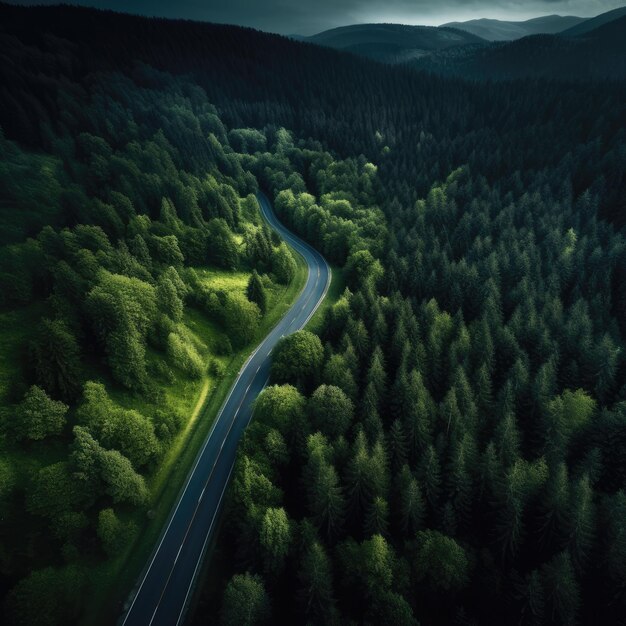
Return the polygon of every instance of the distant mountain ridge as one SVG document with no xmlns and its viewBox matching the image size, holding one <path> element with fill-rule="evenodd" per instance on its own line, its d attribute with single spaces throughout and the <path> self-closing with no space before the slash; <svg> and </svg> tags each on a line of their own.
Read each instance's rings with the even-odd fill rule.
<svg viewBox="0 0 626 626">
<path fill-rule="evenodd" d="M 487 43 L 486 41 L 470 33 L 458 29 L 426 26 L 415 26 L 395 24 L 361 24 L 335 28 L 309 37 L 292 36 L 294 39 L 350 52 L 380 61 L 395 63 L 404 62 L 427 55 L 433 51 L 473 44 Z"/>
<path fill-rule="evenodd" d="M 589 19 L 562 32 L 562 35 L 573 37 L 583 35 L 589 33 L 602 26 L 626 16 L 626 7 L 621 7 L 599 15 Z"/>
<path fill-rule="evenodd" d="M 539 77 L 572 81 L 605 79 L 626 80 L 626 16 L 604 23 L 595 29 L 577 36 L 571 36 L 566 33 L 555 35 L 536 35 L 509 42 L 495 42 L 485 46 L 474 46 L 438 51 L 428 57 L 411 63 L 413 67 L 438 74 L 475 79 L 502 80 Z"/>
<path fill-rule="evenodd" d="M 447 25 L 437 27 L 390 24 L 365 24 L 339 27 L 308 37 L 292 36 L 297 40 L 351 53 L 390 64 L 404 64 L 437 74 L 482 80 L 487 79 L 503 80 L 536 77 L 570 80 L 587 80 L 596 78 L 620 80 L 626 79 L 626 6 L 591 18 L 548 16 L 520 22 L 503 22 L 496 20 L 475 20 L 455 25 L 484 27 L 486 37 Z M 494 40 L 494 24 L 501 29 L 509 29 L 505 38 Z M 524 30 L 529 34 L 515 38 L 511 29 Z"/>
<path fill-rule="evenodd" d="M 461 22 L 449 22 L 441 26 L 463 30 L 489 41 L 509 41 L 536 34 L 556 34 L 583 24 L 589 20 L 589 18 L 570 16 L 551 15 L 522 21 L 508 21 L 484 18 Z"/>
</svg>

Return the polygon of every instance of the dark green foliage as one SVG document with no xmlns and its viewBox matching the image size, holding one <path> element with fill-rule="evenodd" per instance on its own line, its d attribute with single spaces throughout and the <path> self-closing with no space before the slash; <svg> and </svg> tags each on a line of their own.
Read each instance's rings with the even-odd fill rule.
<svg viewBox="0 0 626 626">
<path fill-rule="evenodd" d="M 70 430 L 52 418 L 51 440 L 20 444 L 20 454 L 40 445 L 56 455 L 27 477 L 2 464 L 0 493 L 4 516 L 25 499 L 30 527 L 24 550 L 3 550 L 2 577 L 13 590 L 7 607 L 16 622 L 80 622 L 74 571 L 39 569 L 84 552 L 90 563 L 118 551 L 134 530 L 123 525 L 127 507 L 142 506 L 147 475 L 180 425 L 164 408 L 143 415 L 112 403 L 116 383 L 146 397 L 153 393 L 152 371 L 165 380 L 202 375 L 206 368 L 185 333 L 186 305 L 197 306 L 228 332 L 221 355 L 256 338 L 264 282 L 253 276 L 249 299 L 203 289 L 189 266 L 247 267 L 286 285 L 295 275 L 294 256 L 260 223 L 254 194 L 260 187 L 271 194 L 281 219 L 344 270 L 349 288 L 327 312 L 318 338 L 304 332 L 287 338 L 275 352 L 274 379 L 297 387 L 270 387 L 260 398 L 237 463 L 220 543 L 226 592 L 221 613 L 224 623 L 347 623 L 398 624 L 619 623 L 625 612 L 624 487 L 625 300 L 623 84 L 598 82 L 592 85 L 522 80 L 475 84 L 389 67 L 257 32 L 217 25 L 156 21 L 72 8 L 27 9 L 3 5 L 0 111 L 1 198 L 0 307 L 41 306 L 46 320 L 32 342 L 32 359 L 12 393 L 14 405 L 32 383 L 70 406 L 69 421 L 78 420 L 69 457 L 62 456 Z M 579 64 L 581 50 L 623 58 L 615 30 L 601 40 L 573 42 L 567 64 L 586 76 L 601 58 L 591 53 Z M 554 52 L 547 63 L 522 64 L 521 70 L 550 71 L 565 59 L 545 38 L 533 38 L 514 50 Z M 82 379 L 101 375 L 109 391 L 87 388 L 85 405 L 74 411 Z M 476 70 L 468 50 L 443 68 Z M 509 62 L 504 45 L 495 52 L 500 76 Z M 17 583 L 26 566 L 35 573 Z M 600 73 L 622 70 L 611 62 Z"/>
<path fill-rule="evenodd" d="M 308 412 L 313 430 L 319 430 L 332 440 L 346 434 L 352 422 L 354 409 L 351 401 L 340 388 L 330 385 L 320 385 L 312 395 L 308 404 Z"/>
<path fill-rule="evenodd" d="M 98 519 L 97 534 L 102 543 L 103 548 L 107 554 L 114 556 L 118 555 L 128 541 L 133 530 L 131 526 L 120 521 L 115 512 L 111 507 L 100 511 L 98 515 Z"/>
<path fill-rule="evenodd" d="M 257 272 L 254 269 L 248 283 L 246 294 L 249 300 L 257 304 L 262 314 L 266 313 L 267 307 L 267 299 L 268 301 L 267 293 Z"/>
<path fill-rule="evenodd" d="M 208 259 L 217 266 L 232 270 L 238 266 L 239 254 L 228 225 L 225 220 L 218 218 L 210 221 L 207 228 L 208 246 Z"/>
<path fill-rule="evenodd" d="M 14 588 L 9 597 L 8 602 L 9 617 L 17 624 L 43 626 L 55 626 L 60 623 L 74 623 L 80 614 L 79 598 L 85 587 L 86 582 L 84 571 L 74 565 L 69 565 L 55 570 L 51 567 L 34 571 Z"/>
<path fill-rule="evenodd" d="M 330 560 L 321 544 L 317 541 L 313 541 L 305 550 L 299 574 L 300 585 L 299 598 L 305 614 L 311 619 L 330 624 L 337 622 L 337 616 L 335 602 L 333 595 L 333 580 Z"/>
<path fill-rule="evenodd" d="M 67 402 L 75 400 L 80 390 L 80 360 L 79 347 L 75 337 L 66 323 L 62 320 L 43 319 L 38 333 L 32 344 L 31 355 L 37 383 L 53 397 L 58 397 Z"/>
<path fill-rule="evenodd" d="M 235 575 L 229 582 L 226 588 L 222 609 L 220 615 L 220 623 L 226 626 L 255 626 L 266 623 L 269 617 L 270 611 L 269 599 L 260 577 L 247 573 L 243 575 Z"/>
<path fill-rule="evenodd" d="M 9 424 L 9 432 L 18 440 L 26 439 L 33 440 L 41 440 L 49 436 L 60 434 L 65 425 L 68 406 L 58 401 L 52 400 L 39 386 L 32 386 L 25 395 L 23 400 L 14 410 L 14 414 Z"/>
<path fill-rule="evenodd" d="M 345 501 L 336 471 L 328 457 L 329 447 L 324 437 L 318 433 L 309 437 L 307 444 L 308 461 L 304 469 L 308 490 L 308 505 L 310 514 L 317 527 L 327 539 L 332 539 L 338 535 L 342 528 L 345 516 Z"/>
<path fill-rule="evenodd" d="M 467 557 L 462 547 L 457 544 L 453 539 L 433 530 L 418 532 L 415 544 L 415 558 L 413 562 L 418 580 L 425 579 L 433 588 L 446 590 L 462 588 L 468 580 L 469 570 L 469 565 Z"/>
</svg>

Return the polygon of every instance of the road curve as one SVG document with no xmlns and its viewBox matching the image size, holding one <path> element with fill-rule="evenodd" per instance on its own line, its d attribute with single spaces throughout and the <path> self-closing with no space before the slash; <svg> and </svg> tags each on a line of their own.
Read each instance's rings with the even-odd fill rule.
<svg viewBox="0 0 626 626">
<path fill-rule="evenodd" d="M 304 327 L 325 296 L 331 281 L 330 267 L 320 253 L 294 235 L 278 221 L 266 196 L 260 193 L 258 198 L 264 218 L 305 260 L 308 266 L 307 281 L 297 300 L 251 355 L 241 369 L 197 457 L 189 476 L 146 567 L 137 584 L 135 594 L 120 622 L 125 626 L 173 626 L 182 623 L 187 605 L 219 512 L 222 501 L 235 461 L 238 442 L 252 415 L 252 403 L 269 380 L 272 350 L 280 338 Z"/>
</svg>

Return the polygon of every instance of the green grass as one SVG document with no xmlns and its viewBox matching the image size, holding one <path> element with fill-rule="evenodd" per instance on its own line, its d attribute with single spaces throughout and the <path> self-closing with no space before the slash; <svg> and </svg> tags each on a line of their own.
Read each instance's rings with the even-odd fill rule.
<svg viewBox="0 0 626 626">
<path fill-rule="evenodd" d="M 179 375 L 172 384 L 162 384 L 167 405 L 170 409 L 186 416 L 186 421 L 156 469 L 147 479 L 150 492 L 150 504 L 141 510 L 118 511 L 125 521 L 133 521 L 140 530 L 133 544 L 116 558 L 98 563 L 87 562 L 90 585 L 89 600 L 83 624 L 111 624 L 118 618 L 130 591 L 136 582 L 157 541 L 191 467 L 236 376 L 251 352 L 287 311 L 303 287 L 307 274 L 306 263 L 296 254 L 297 275 L 289 286 L 271 285 L 268 289 L 268 312 L 263 318 L 254 341 L 229 357 L 216 356 L 210 349 L 225 331 L 199 311 L 188 307 L 183 321 L 205 362 L 216 358 L 225 367 L 223 376 L 218 379 L 208 373 L 197 381 Z M 34 333 L 38 322 L 45 313 L 45 305 L 40 303 L 14 311 L 0 314 L 0 401 L 4 406 L 8 403 L 15 381 L 22 379 L 21 358 L 28 340 Z M 36 470 L 67 457 L 67 441 L 60 439 L 34 443 L 27 449 L 5 449 L 4 442 L 0 441 L 0 454 L 16 471 L 16 486 L 22 486 Z M 116 385 L 102 363 L 85 359 L 84 367 L 85 378 L 104 382 L 111 397 L 121 405 L 151 416 L 156 406 L 148 400 Z M 211 268 L 198 268 L 197 272 L 201 279 L 214 289 L 244 293 L 251 273 L 241 271 L 232 272 Z M 24 527 L 17 524 L 4 528 L 12 540 L 19 543 Z M 163 355 L 148 349 L 148 360 L 163 359 Z M 328 298 L 338 289 L 334 278 Z M 322 314 L 323 304 L 311 323 Z M 42 567 L 49 555 L 42 554 Z"/>
<path fill-rule="evenodd" d="M 169 402 L 190 417 L 162 460 L 158 470 L 149 480 L 151 500 L 148 510 L 131 513 L 129 518 L 136 522 L 141 530 L 134 543 L 116 559 L 107 561 L 93 569 L 90 576 L 92 589 L 83 623 L 88 624 L 111 624 L 118 618 L 130 591 L 138 579 L 160 535 L 192 465 L 235 378 L 251 352 L 285 314 L 304 286 L 307 274 L 306 263 L 296 254 L 297 272 L 289 287 L 275 286 L 269 290 L 269 308 L 252 343 L 224 360 L 225 374 L 218 380 L 207 375 L 202 381 L 179 381 L 165 390 Z M 244 272 L 231 272 L 202 268 L 197 273 L 214 288 L 229 290 L 245 290 L 249 274 Z M 220 330 L 199 312 L 191 310 L 186 313 L 185 322 L 192 332 L 208 346 Z"/>
<path fill-rule="evenodd" d="M 251 273 L 242 271 L 231 272 L 213 268 L 199 268 L 195 270 L 199 279 L 208 286 L 216 290 L 231 291 L 238 291 L 244 294 Z"/>
<path fill-rule="evenodd" d="M 217 525 L 211 541 L 208 547 L 204 564 L 199 575 L 198 587 L 206 591 L 202 594 L 196 594 L 189 609 L 189 613 L 192 617 L 196 610 L 200 610 L 201 602 L 204 614 L 209 614 L 208 607 L 215 612 L 220 601 L 218 585 L 224 582 L 221 568 L 230 566 L 226 561 L 229 557 L 221 548 L 219 537 L 225 517 L 221 515 L 218 519 Z M 343 269 L 332 264 L 331 268 L 332 278 L 330 286 L 325 298 L 307 324 L 306 329 L 316 333 L 321 330 L 326 310 L 338 301 L 346 288 Z"/>
</svg>

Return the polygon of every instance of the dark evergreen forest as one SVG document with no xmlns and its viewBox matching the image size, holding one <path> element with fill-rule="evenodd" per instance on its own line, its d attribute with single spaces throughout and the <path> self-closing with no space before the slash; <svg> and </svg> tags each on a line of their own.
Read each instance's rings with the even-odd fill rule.
<svg viewBox="0 0 626 626">
<path fill-rule="evenodd" d="M 0 304 L 6 312 L 37 305 L 37 333 L 24 342 L 23 365 L 3 407 L 0 500 L 3 512 L 0 563 L 6 617 L 14 623 L 75 623 L 85 619 L 85 592 L 99 583 L 89 568 L 114 556 L 138 531 L 128 510 L 144 506 L 148 481 L 183 420 L 160 396 L 161 381 L 198 376 L 199 356 L 182 317 L 187 309 L 202 311 L 225 331 L 221 343 L 247 343 L 247 330 L 260 321 L 273 285 L 289 283 L 295 271 L 292 255 L 260 225 L 253 193 L 260 187 L 272 195 L 280 219 L 325 254 L 346 279 L 346 291 L 328 308 L 319 334 L 304 330 L 284 339 L 275 351 L 271 385 L 257 399 L 254 419 L 241 445 L 215 553 L 219 571 L 209 569 L 193 621 L 230 624 L 621 624 L 626 614 L 626 89 L 624 82 L 545 79 L 470 81 L 386 65 L 243 28 L 140 18 L 67 7 L 26 9 L 0 4 L 0 225 Z M 245 298 L 204 288 L 195 268 L 207 264 L 253 272 Z M 118 405 L 92 377 L 95 362 L 112 382 L 145 400 L 146 414 Z M 46 461 L 28 465 L 33 449 Z"/>
</svg>

